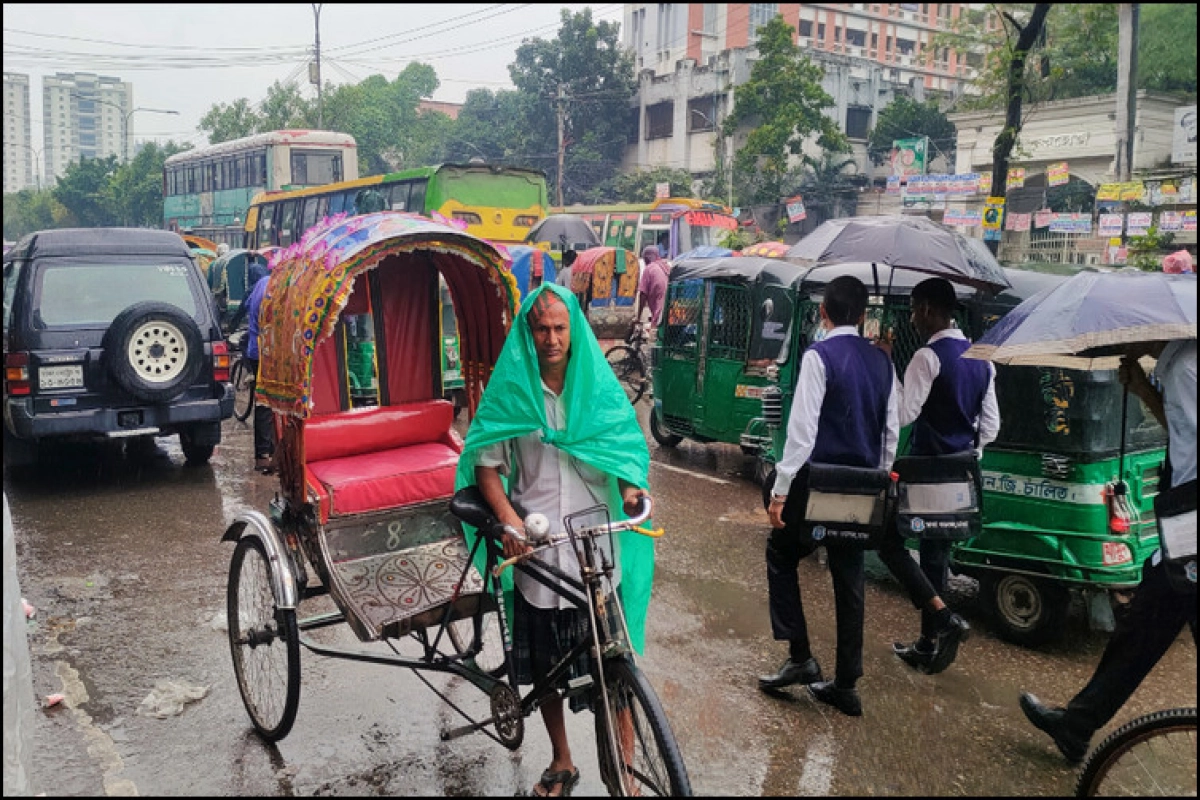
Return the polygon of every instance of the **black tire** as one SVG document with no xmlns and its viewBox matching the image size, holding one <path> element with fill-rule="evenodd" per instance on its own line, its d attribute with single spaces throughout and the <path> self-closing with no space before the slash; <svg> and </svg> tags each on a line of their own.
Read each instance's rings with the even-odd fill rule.
<svg viewBox="0 0 1200 800">
<path fill-rule="evenodd" d="M 192 466 L 204 466 L 209 462 L 215 451 L 215 444 L 197 444 L 192 433 L 185 430 L 179 432 L 179 437 L 181 448 L 184 454 L 187 465 Z"/>
<path fill-rule="evenodd" d="M 499 623 L 498 614 L 494 611 L 484 612 L 480 618 L 480 625 L 482 636 L 482 648 L 474 657 L 465 661 L 481 672 L 496 678 L 502 677 L 506 672 L 507 663 Z M 465 653 L 474 641 L 475 616 L 451 622 L 447 627 L 447 633 L 456 653 L 461 654 Z"/>
<path fill-rule="evenodd" d="M 1084 762 L 1076 787 L 1076 797 L 1109 796 L 1195 796 L 1197 788 L 1196 755 L 1197 708 L 1175 708 L 1155 712 L 1135 719 L 1119 728 L 1103 740 Z"/>
<path fill-rule="evenodd" d="M 659 411 L 657 406 L 651 409 L 649 422 L 651 435 L 658 444 L 663 447 L 672 448 L 676 446 L 682 441 L 683 437 L 669 432 L 662 423 L 659 418 Z"/>
<path fill-rule="evenodd" d="M 269 562 L 262 543 L 253 537 L 243 537 L 238 542 L 232 558 L 227 588 L 228 631 L 235 674 L 244 705 L 257 732 L 268 742 L 278 741 L 289 733 L 296 716 L 300 694 L 300 658 L 298 626 L 294 609 L 278 609 L 272 588 Z"/>
<path fill-rule="evenodd" d="M 626 345 L 616 345 L 608 350 L 605 354 L 606 359 L 622 386 L 631 404 L 635 404 L 640 400 L 646 389 L 647 382 L 644 368 L 634 349 Z"/>
<path fill-rule="evenodd" d="M 628 657 L 606 659 L 604 663 L 605 681 L 608 694 L 609 714 L 605 713 L 601 694 L 597 689 L 594 707 L 598 757 L 602 779 L 611 796 L 624 796 L 630 794 L 618 781 L 623 765 L 629 766 L 628 773 L 643 796 L 692 796 L 692 791 L 686 769 L 672 730 L 656 695 L 646 678 Z M 618 709 L 628 709 L 632 718 L 632 741 L 623 745 L 619 731 L 620 723 L 614 737 L 617 749 L 623 753 L 631 744 L 633 751 L 631 759 L 613 758 L 613 744 L 609 737 L 608 716 L 617 719 Z"/>
<path fill-rule="evenodd" d="M 254 406 L 254 396 L 256 377 L 252 375 L 245 360 L 239 357 L 231 372 L 231 381 L 234 391 L 234 416 L 239 421 L 245 423 L 252 414 Z"/>
<path fill-rule="evenodd" d="M 1070 593 L 1065 587 L 1048 578 L 1042 578 L 1016 573 L 988 573 L 980 578 L 981 599 L 986 610 L 996 625 L 1002 639 L 1027 647 L 1037 647 L 1056 640 L 1063 635 L 1070 605 Z"/>
<path fill-rule="evenodd" d="M 151 403 L 166 402 L 177 398 L 199 378 L 205 363 L 201 333 L 195 321 L 176 306 L 161 302 L 141 302 L 130 306 L 115 317 L 103 340 L 105 364 L 110 377 L 122 389 L 137 399 Z"/>
</svg>

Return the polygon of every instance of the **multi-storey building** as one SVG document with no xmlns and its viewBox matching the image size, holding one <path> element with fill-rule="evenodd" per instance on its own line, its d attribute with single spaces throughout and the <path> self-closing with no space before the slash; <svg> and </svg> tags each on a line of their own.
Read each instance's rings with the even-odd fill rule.
<svg viewBox="0 0 1200 800">
<path fill-rule="evenodd" d="M 640 82 L 636 113 L 636 141 L 632 136 L 623 167 L 637 169 L 663 165 L 686 169 L 699 177 L 715 169 L 716 129 L 732 107 L 733 88 L 747 80 L 756 57 L 756 30 L 779 14 L 796 29 L 795 39 L 807 56 L 825 70 L 824 88 L 835 101 L 826 111 L 849 137 L 859 174 L 870 177 L 874 172 L 865 141 L 881 110 L 901 94 L 915 99 L 952 98 L 964 92 L 982 57 L 974 53 L 963 59 L 949 48 L 933 46 L 933 37 L 962 16 L 983 27 L 993 23 L 981 4 L 729 4 L 625 4 L 622 44 L 633 54 Z M 741 142 L 728 140 L 729 153 Z"/>
<path fill-rule="evenodd" d="M 84 73 L 58 73 L 43 79 L 43 136 L 47 173 L 51 180 L 57 180 L 65 171 L 68 164 L 81 158 L 101 158 L 114 155 L 123 162 L 133 156 L 133 93 L 132 84 L 113 77 Z"/>
<path fill-rule="evenodd" d="M 34 149 L 31 137 L 30 95 L 29 75 L 4 72 L 3 77 L 4 92 L 3 101 L 3 193 L 12 193 L 35 184 L 34 159 L 41 149 Z"/>
</svg>

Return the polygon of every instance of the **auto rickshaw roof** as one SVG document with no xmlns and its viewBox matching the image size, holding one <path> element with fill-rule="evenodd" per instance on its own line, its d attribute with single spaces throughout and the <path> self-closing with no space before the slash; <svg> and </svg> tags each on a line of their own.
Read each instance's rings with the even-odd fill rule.
<svg viewBox="0 0 1200 800">
<path fill-rule="evenodd" d="M 938 277 L 927 273 L 881 265 L 874 267 L 869 263 L 846 263 L 813 267 L 806 272 L 801 290 L 808 293 L 821 294 L 828 283 L 838 277 L 847 275 L 855 277 L 863 282 L 871 294 L 908 296 L 916 285 L 927 279 Z M 951 281 L 957 298 L 961 301 L 975 297 L 977 290 L 971 286 Z"/>
<path fill-rule="evenodd" d="M 301 241 L 274 255 L 261 315 L 260 334 L 260 374 L 256 396 L 279 412 L 304 419 L 311 415 L 313 406 L 313 356 L 319 343 L 333 334 L 359 275 L 390 261 L 402 269 L 410 264 L 425 267 L 432 265 L 446 279 L 454 306 L 472 311 L 459 316 L 461 360 L 486 376 L 497 358 L 518 307 L 516 282 L 497 247 L 460 229 L 410 213 L 384 211 L 347 218 L 343 214 L 326 220 L 309 230 Z M 405 320 L 389 320 L 384 324 L 403 325 Z"/>
<path fill-rule="evenodd" d="M 799 288 L 809 268 L 803 267 L 778 259 L 750 256 L 730 256 L 710 259 L 687 259 L 675 263 L 670 274 L 670 282 L 706 279 L 717 279 L 740 283 L 784 286 L 791 288 Z"/>
</svg>

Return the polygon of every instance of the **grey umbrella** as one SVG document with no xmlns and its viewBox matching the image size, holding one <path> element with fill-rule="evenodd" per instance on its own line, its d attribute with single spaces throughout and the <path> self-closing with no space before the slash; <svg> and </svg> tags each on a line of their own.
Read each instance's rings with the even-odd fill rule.
<svg viewBox="0 0 1200 800">
<path fill-rule="evenodd" d="M 847 218 L 826 221 L 788 250 L 786 258 L 802 265 L 815 267 L 851 262 L 861 262 L 924 273 L 992 292 L 1007 288 L 1010 284 L 1000 264 L 981 241 L 970 238 L 953 229 L 920 216 L 892 215 L 888 216 Z"/>
<path fill-rule="evenodd" d="M 582 249 L 603 244 L 590 223 L 581 217 L 569 214 L 555 214 L 546 217 L 534 225 L 525 239 L 526 243 L 548 242 L 563 249 Z"/>
</svg>

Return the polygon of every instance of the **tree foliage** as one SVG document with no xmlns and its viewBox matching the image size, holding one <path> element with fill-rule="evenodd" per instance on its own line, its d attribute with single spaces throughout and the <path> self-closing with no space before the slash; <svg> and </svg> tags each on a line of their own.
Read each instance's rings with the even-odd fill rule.
<svg viewBox="0 0 1200 800">
<path fill-rule="evenodd" d="M 52 190 L 27 188 L 3 196 L 3 235 L 6 240 L 15 241 L 28 234 L 41 230 L 64 227 L 73 227 L 77 224 L 69 211 L 56 200 Z"/>
<path fill-rule="evenodd" d="M 597 190 L 598 202 L 642 203 L 652 202 L 656 197 L 657 184 L 669 183 L 671 197 L 693 197 L 692 174 L 686 170 L 660 166 L 650 170 L 640 170 L 636 172 L 619 174 L 601 184 Z"/>
<path fill-rule="evenodd" d="M 1045 34 L 1026 63 L 1024 100 L 1028 106 L 1047 101 L 1111 93 L 1117 91 L 1118 31 L 1117 4 L 1053 4 L 1045 22 Z M 1137 84 L 1142 89 L 1196 93 L 1196 7 L 1189 4 L 1140 4 Z M 974 93 L 964 96 L 957 105 L 962 110 L 980 109 L 999 110 L 1007 105 L 1008 70 L 1017 36 L 1011 23 L 986 31 L 978 18 L 968 14 L 956 19 L 951 30 L 934 36 L 931 46 L 953 48 L 963 59 L 971 52 L 982 55 L 982 64 L 973 85 Z M 1028 19 L 1033 4 L 999 4 L 992 7 L 996 13 L 1018 20 Z"/>
<path fill-rule="evenodd" d="M 793 40 L 795 29 L 777 15 L 772 21 L 758 29 L 758 59 L 752 68 L 749 80 L 734 89 L 735 107 L 723 122 L 723 134 L 731 137 L 741 128 L 750 128 L 744 145 L 736 151 L 734 158 L 734 187 L 737 204 L 777 203 L 783 194 L 783 183 L 789 172 L 791 158 L 797 156 L 807 163 L 814 160 L 803 151 L 805 141 L 815 136 L 817 146 L 828 152 L 849 152 L 848 141 L 835 122 L 821 111 L 834 103 L 821 86 L 822 70 L 805 56 Z"/>
<path fill-rule="evenodd" d="M 882 164 L 886 162 L 890 153 L 893 141 L 898 139 L 927 136 L 935 153 L 945 158 L 952 170 L 955 162 L 957 132 L 955 127 L 938 107 L 936 101 L 920 102 L 900 95 L 879 113 L 875 127 L 871 131 L 868 138 L 868 153 L 875 164 Z"/>
<path fill-rule="evenodd" d="M 519 47 L 509 72 L 516 89 L 525 96 L 517 157 L 546 172 L 553 199 L 558 179 L 557 103 L 561 88 L 564 107 L 564 134 L 563 199 L 566 204 L 595 200 L 597 187 L 617 173 L 628 137 L 629 103 L 636 91 L 632 57 L 620 44 L 618 23 L 593 20 L 590 7 L 576 13 L 563 8 L 558 36 L 552 40 L 528 39 Z"/>
</svg>

